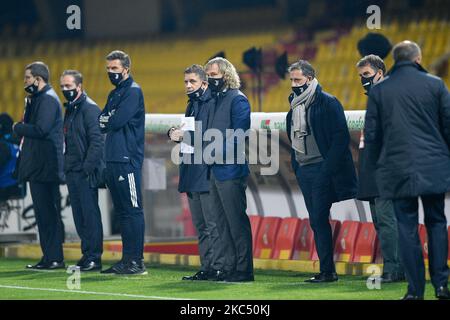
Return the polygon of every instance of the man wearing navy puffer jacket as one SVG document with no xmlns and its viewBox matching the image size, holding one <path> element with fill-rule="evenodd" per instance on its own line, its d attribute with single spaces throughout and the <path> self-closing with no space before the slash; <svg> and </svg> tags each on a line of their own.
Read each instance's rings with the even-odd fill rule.
<svg viewBox="0 0 450 320">
<path fill-rule="evenodd" d="M 145 227 L 142 203 L 141 184 L 141 175 L 144 153 L 145 119 L 145 111 L 143 94 L 139 85 L 135 83 L 130 75 L 131 62 L 129 56 L 122 51 L 115 50 L 106 57 L 108 74 L 111 82 L 116 88 L 110 92 L 106 105 L 99 117 L 100 127 L 103 133 L 106 133 L 105 152 L 106 169 L 105 174 L 106 183 L 111 193 L 115 211 L 120 220 L 123 249 L 122 259 L 110 268 L 101 273 L 130 275 L 139 274 L 147 274 L 143 261 L 144 233 Z"/>
</svg>

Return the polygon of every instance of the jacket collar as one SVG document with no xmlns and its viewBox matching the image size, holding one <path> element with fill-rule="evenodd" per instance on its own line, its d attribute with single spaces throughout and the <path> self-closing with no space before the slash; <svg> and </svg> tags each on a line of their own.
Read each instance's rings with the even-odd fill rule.
<svg viewBox="0 0 450 320">
<path fill-rule="evenodd" d="M 133 79 L 131 75 L 128 78 L 120 83 L 119 84 L 115 89 L 115 90 L 119 90 L 123 88 L 130 87 L 134 80 Z"/>
<path fill-rule="evenodd" d="M 34 98 L 39 96 L 48 91 L 52 88 L 50 84 L 46 84 L 41 90 L 36 92 L 37 93 L 35 93 L 30 96 Z"/>
<path fill-rule="evenodd" d="M 396 64 L 388 71 L 387 75 L 389 75 L 395 72 L 399 69 L 403 67 L 412 67 L 422 72 L 428 73 L 428 71 L 421 65 L 417 63 L 410 61 L 401 61 L 401 62 L 394 63 Z"/>
</svg>

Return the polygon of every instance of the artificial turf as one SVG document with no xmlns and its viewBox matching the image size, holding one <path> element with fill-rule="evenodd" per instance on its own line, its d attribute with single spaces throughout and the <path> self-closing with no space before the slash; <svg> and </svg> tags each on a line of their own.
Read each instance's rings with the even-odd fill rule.
<svg viewBox="0 0 450 320">
<path fill-rule="evenodd" d="M 286 300 L 290 299 L 301 300 L 381 300 L 386 299 L 397 300 L 403 296 L 406 291 L 407 283 L 382 284 L 380 289 L 368 290 L 366 283 L 366 277 L 356 276 L 340 276 L 338 282 L 326 284 L 311 284 L 302 282 L 312 274 L 283 271 L 255 270 L 255 282 L 247 283 L 221 283 L 209 281 L 184 281 L 180 280 L 182 276 L 194 273 L 195 269 L 189 267 L 162 265 L 147 265 L 148 275 L 142 276 L 118 276 L 95 273 L 81 273 L 80 288 L 71 290 L 67 286 L 67 281 L 70 276 L 65 270 L 49 271 L 30 271 L 25 269 L 25 265 L 36 261 L 21 259 L 0 258 L 0 299 L 31 299 L 48 300 L 55 299 L 84 300 L 99 299 L 103 300 L 118 299 L 196 299 L 205 300 L 209 299 L 228 300 L 244 299 L 253 300 Z M 432 285 L 427 281 L 426 299 L 434 299 Z"/>
</svg>

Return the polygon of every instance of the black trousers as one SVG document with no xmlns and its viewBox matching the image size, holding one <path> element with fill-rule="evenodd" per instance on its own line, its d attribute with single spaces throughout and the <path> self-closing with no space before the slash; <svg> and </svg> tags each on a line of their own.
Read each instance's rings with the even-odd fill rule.
<svg viewBox="0 0 450 320">
<path fill-rule="evenodd" d="M 246 212 L 247 207 L 246 194 L 247 182 L 247 177 L 224 181 L 217 180 L 211 171 L 210 182 L 210 192 L 213 218 L 216 223 L 219 236 L 218 246 L 214 246 L 214 259 L 216 262 L 216 268 L 229 272 L 240 272 L 248 274 L 253 274 L 252 236 L 250 221 Z"/>
<path fill-rule="evenodd" d="M 217 266 L 214 260 L 214 247 L 218 246 L 220 240 L 216 224 L 211 213 L 211 204 L 209 192 L 188 192 L 187 195 L 192 216 L 192 220 L 197 232 L 198 238 L 199 252 L 201 264 L 201 271 L 207 272 L 221 268 Z"/>
<path fill-rule="evenodd" d="M 393 202 L 398 224 L 400 248 L 400 254 L 408 282 L 408 292 L 414 295 L 423 296 L 425 291 L 425 268 L 421 245 L 418 230 L 418 197 L 394 199 Z M 432 284 L 436 288 L 448 286 L 448 280 L 449 272 L 447 263 L 448 255 L 448 242 L 447 223 L 444 208 L 445 194 L 438 194 L 434 195 L 421 196 L 424 210 L 424 220 L 427 231 L 428 241 L 429 270 Z"/>
<path fill-rule="evenodd" d="M 66 176 L 67 183 L 75 226 L 78 234 L 81 239 L 81 249 L 83 256 L 87 258 L 90 261 L 100 262 L 103 249 L 103 231 L 101 217 L 101 213 L 98 204 L 98 189 L 94 189 L 90 187 L 86 175 L 82 172 L 68 172 Z"/>
<path fill-rule="evenodd" d="M 55 182 L 48 182 L 44 183 L 38 182 L 30 182 L 30 188 L 37 225 L 38 229 L 40 244 L 43 254 L 43 261 L 48 263 L 53 262 L 60 262 L 64 261 L 62 244 L 63 242 L 63 228 L 61 218 L 56 205 L 61 200 L 56 198 L 59 193 L 59 183 Z"/>
<path fill-rule="evenodd" d="M 119 216 L 121 233 L 123 246 L 122 260 L 127 261 L 133 260 L 139 261 L 143 260 L 145 224 L 142 204 L 141 181 L 141 168 L 135 168 L 129 163 L 114 163 L 108 162 L 105 169 L 106 183 L 111 194 L 114 207 L 115 214 Z"/>
<path fill-rule="evenodd" d="M 331 188 L 331 180 L 317 182 L 320 172 L 322 162 L 318 163 L 302 166 L 297 169 L 296 175 L 297 181 L 302 192 L 309 216 L 310 225 L 314 233 L 314 238 L 320 262 L 320 272 L 325 273 L 335 273 L 335 266 L 333 256 L 334 251 L 332 237 L 332 229 L 329 221 L 330 215 L 330 210 L 332 205 Z"/>
</svg>

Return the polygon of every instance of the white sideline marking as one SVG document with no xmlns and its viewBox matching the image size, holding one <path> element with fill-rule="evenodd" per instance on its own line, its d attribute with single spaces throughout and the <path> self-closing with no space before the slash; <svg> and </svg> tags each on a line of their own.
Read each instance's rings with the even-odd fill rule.
<svg viewBox="0 0 450 320">
<path fill-rule="evenodd" d="M 0 288 L 11 289 L 27 290 L 36 291 L 61 292 L 66 293 L 75 293 L 91 295 L 117 296 L 119 297 L 142 298 L 147 299 L 170 300 L 193 300 L 195 299 L 179 298 L 170 297 L 152 296 L 141 295 L 125 294 L 118 293 L 98 292 L 89 291 L 73 290 L 58 289 L 46 288 L 40 288 L 30 287 L 16 286 L 0 285 Z"/>
</svg>

